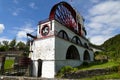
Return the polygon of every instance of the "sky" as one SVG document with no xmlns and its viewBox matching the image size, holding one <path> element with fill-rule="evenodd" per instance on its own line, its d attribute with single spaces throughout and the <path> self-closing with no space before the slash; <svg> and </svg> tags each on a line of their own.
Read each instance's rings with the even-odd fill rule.
<svg viewBox="0 0 120 80">
<path fill-rule="evenodd" d="M 84 24 L 87 32 L 87 38 L 94 44 L 99 45 L 103 44 L 106 40 L 118 34 L 120 34 L 120 0 L 0 0 L 0 41 L 6 40 L 9 41 L 13 40 L 15 37 L 17 40 L 18 41 L 22 41 L 26 42 L 27 40 L 26 32 L 27 33 L 31 33 L 36 31 L 39 20 L 40 21 L 48 18 L 49 16 L 50 11 L 55 4 L 61 2 L 61 1 L 65 1 L 67 2 L 78 11 L 83 16 L 85 20 Z"/>
</svg>

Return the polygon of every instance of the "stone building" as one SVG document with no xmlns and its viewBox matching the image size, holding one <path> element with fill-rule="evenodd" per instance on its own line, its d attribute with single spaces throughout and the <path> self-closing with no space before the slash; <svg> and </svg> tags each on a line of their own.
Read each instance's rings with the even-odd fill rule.
<svg viewBox="0 0 120 80">
<path fill-rule="evenodd" d="M 60 2 L 60 3 L 55 4 L 51 10 L 49 17 L 47 20 L 40 21 L 38 25 L 37 32 L 37 36 L 33 36 L 29 34 L 28 35 L 29 37 L 30 35 L 33 39 L 30 44 L 30 53 L 29 57 L 31 58 L 32 62 L 32 76 L 50 78 L 54 78 L 56 73 L 64 66 L 66 66 L 68 65 L 73 67 L 81 65 L 84 61 L 90 62 L 93 61 L 94 54 L 89 45 L 89 42 L 86 36 L 87 33 L 84 26 L 84 20 L 82 16 L 74 9 L 68 3 L 64 2 Z"/>
</svg>

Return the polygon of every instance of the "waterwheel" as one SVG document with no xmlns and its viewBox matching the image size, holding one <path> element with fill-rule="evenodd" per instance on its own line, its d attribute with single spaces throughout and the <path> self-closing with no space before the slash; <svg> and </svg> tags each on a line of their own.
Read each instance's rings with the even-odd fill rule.
<svg viewBox="0 0 120 80">
<path fill-rule="evenodd" d="M 66 26 L 72 30 L 76 30 L 77 28 L 76 14 L 75 10 L 67 3 L 65 2 L 61 2 L 53 6 L 53 8 L 51 10 L 49 17 L 50 20 L 54 19 L 61 23 L 62 24 Z"/>
</svg>

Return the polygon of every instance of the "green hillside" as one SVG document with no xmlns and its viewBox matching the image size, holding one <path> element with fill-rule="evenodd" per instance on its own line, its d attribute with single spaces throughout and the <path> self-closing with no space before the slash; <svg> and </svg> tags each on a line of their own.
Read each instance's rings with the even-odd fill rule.
<svg viewBox="0 0 120 80">
<path fill-rule="evenodd" d="M 113 59 L 119 61 L 120 59 L 120 34 L 117 35 L 105 41 L 101 46 L 101 48 L 104 48 L 105 52 L 102 53 L 110 58 L 108 59 Z"/>
<path fill-rule="evenodd" d="M 105 50 L 110 51 L 118 51 L 120 54 L 120 34 L 117 35 L 111 38 L 104 42 L 105 43 L 100 46 L 105 48 Z"/>
</svg>

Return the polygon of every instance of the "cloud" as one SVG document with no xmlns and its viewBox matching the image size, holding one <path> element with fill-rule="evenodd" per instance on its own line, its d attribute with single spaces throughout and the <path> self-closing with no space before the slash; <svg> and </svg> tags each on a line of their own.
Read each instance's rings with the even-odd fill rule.
<svg viewBox="0 0 120 80">
<path fill-rule="evenodd" d="M 13 12 L 12 14 L 15 16 L 19 15 L 18 14 L 18 12 Z"/>
<path fill-rule="evenodd" d="M 9 41 L 10 42 L 12 40 L 5 37 L 0 37 L 0 42 L 5 41 Z"/>
<path fill-rule="evenodd" d="M 2 33 L 5 28 L 4 24 L 0 24 L 0 33 Z"/>
<path fill-rule="evenodd" d="M 19 31 L 17 34 L 18 38 L 25 38 L 26 36 L 26 32 L 24 31 Z"/>
<path fill-rule="evenodd" d="M 119 12 L 120 8 L 120 5 L 119 7 L 120 1 L 116 1 L 118 0 L 114 1 L 110 0 L 108 1 L 103 2 L 96 4 L 98 5 L 93 6 L 92 9 L 89 10 L 89 11 L 91 15 L 95 15 L 108 14 L 108 12 L 111 12 L 109 14 L 111 14 L 116 13 L 117 9 Z M 94 11 L 95 11 L 95 12 L 94 13 Z M 96 13 L 96 11 L 97 11 L 97 12 Z"/>
<path fill-rule="evenodd" d="M 89 22 L 87 23 L 86 24 L 88 32 L 88 35 L 91 39 L 90 40 L 92 43 L 100 45 L 101 44 L 106 40 L 111 37 L 119 33 L 116 32 L 120 29 L 120 5 L 119 7 L 120 1 L 116 0 L 111 0 L 107 1 L 107 0 L 106 1 L 98 3 L 95 5 L 94 5 L 90 8 L 89 8 L 88 12 L 88 16 L 87 18 Z"/>
<path fill-rule="evenodd" d="M 29 5 L 29 7 L 33 9 L 37 9 L 37 7 L 35 3 L 33 2 L 32 1 Z"/>
<path fill-rule="evenodd" d="M 18 0 L 13 0 L 14 3 L 17 4 L 19 3 Z"/>
<path fill-rule="evenodd" d="M 26 33 L 30 33 L 34 31 L 35 31 L 35 29 L 31 27 L 33 26 L 32 22 L 25 22 L 24 25 L 17 27 L 11 29 L 13 30 L 11 34 L 15 33 L 13 34 L 17 36 L 15 37 L 17 41 L 17 42 L 21 41 L 25 43 L 27 39 Z M 1 36 L 0 38 L 0 42 L 5 41 L 9 41 L 9 42 L 13 39 L 9 39 L 11 38 L 5 36 Z M 3 30 L 2 28 L 4 28 L 2 23 L 1 25 L 0 23 L 0 31 L 1 33 L 1 28 L 3 32 Z M 2 24 L 2 27 L 1 26 Z"/>
<path fill-rule="evenodd" d="M 100 45 L 101 44 L 106 40 L 111 37 L 113 36 L 107 36 L 99 35 L 95 35 L 97 36 L 93 36 L 90 40 L 91 42 L 97 44 L 95 45 Z"/>
<path fill-rule="evenodd" d="M 0 41 L 2 44 L 2 41 L 6 41 L 10 42 L 14 39 L 10 39 L 6 37 L 0 37 Z M 22 40 L 19 39 L 15 41 L 17 41 L 17 43 L 21 41 L 25 43 L 27 42 L 25 41 L 21 39 Z"/>
<path fill-rule="evenodd" d="M 21 8 L 16 8 L 12 13 L 13 16 L 18 16 L 21 12 L 22 11 L 25 9 Z"/>
<path fill-rule="evenodd" d="M 30 23 L 25 23 L 20 29 L 19 27 L 19 31 L 17 33 L 17 38 L 22 40 L 23 39 L 27 37 L 26 34 L 26 33 L 30 33 L 34 31 L 33 27 L 32 29 L 32 24 Z"/>
<path fill-rule="evenodd" d="M 97 3 L 101 0 L 89 0 L 93 3 Z"/>
</svg>

